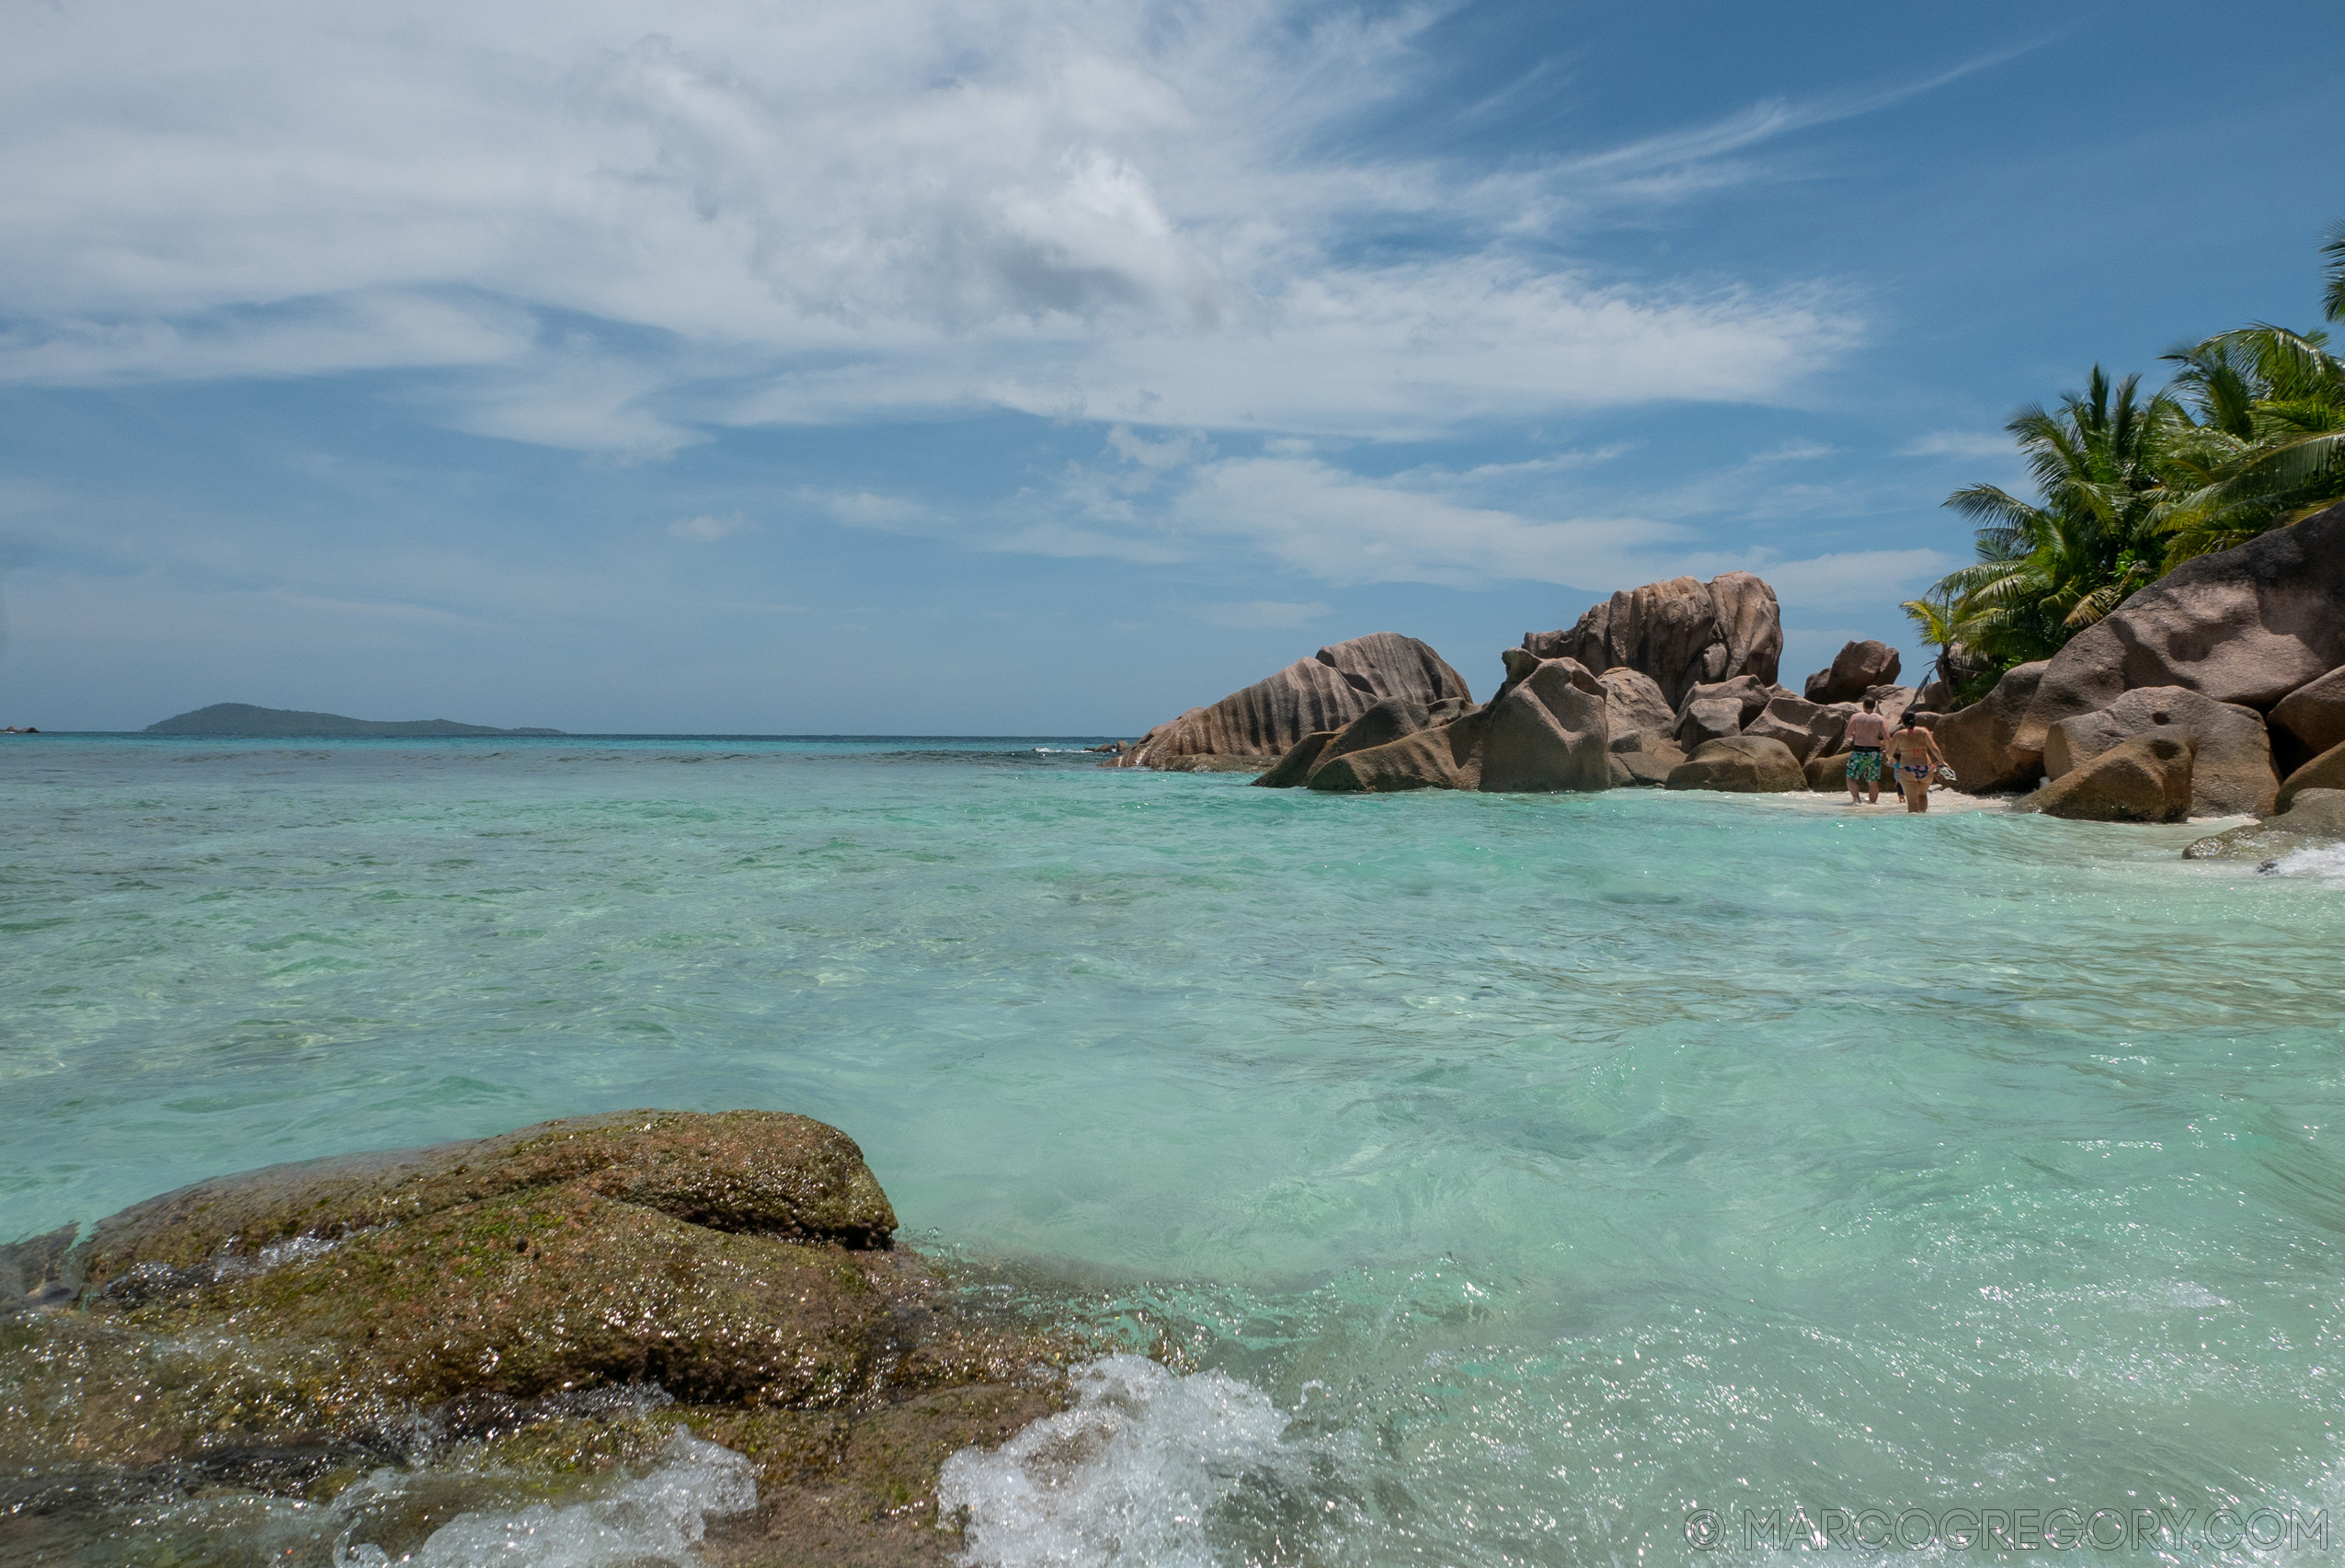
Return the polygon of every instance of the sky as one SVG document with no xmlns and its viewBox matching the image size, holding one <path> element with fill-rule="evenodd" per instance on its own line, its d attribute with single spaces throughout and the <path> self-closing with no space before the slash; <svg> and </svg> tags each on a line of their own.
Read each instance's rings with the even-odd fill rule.
<svg viewBox="0 0 2345 1568">
<path fill-rule="evenodd" d="M 1685 573 L 1756 570 L 1781 598 L 1791 686 L 1851 637 L 1883 637 L 1927 659 L 1896 606 L 1969 555 L 1969 530 L 1939 503 L 1964 483 L 2023 484 L 2001 423 L 2105 366 L 2159 383 L 2168 349 L 2250 319 L 2317 324 L 2318 241 L 2345 211 L 2345 29 L 2325 4 L 1920 6 L 1089 0 L 464 0 L 348 7 L 263 0 L 0 0 L 0 723 L 125 730 L 215 702 L 595 732 L 1131 735 L 1339 639 L 1387 629 L 1426 638 L 1486 695 L 1504 648 L 1619 589 Z"/>
</svg>

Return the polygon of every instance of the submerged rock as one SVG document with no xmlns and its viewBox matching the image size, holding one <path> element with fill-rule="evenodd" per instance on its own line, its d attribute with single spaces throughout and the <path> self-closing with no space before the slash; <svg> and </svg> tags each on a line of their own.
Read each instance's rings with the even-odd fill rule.
<svg viewBox="0 0 2345 1568">
<path fill-rule="evenodd" d="M 2296 795 L 2288 809 L 2259 821 L 2197 840 L 2181 853 L 2186 859 L 2252 859 L 2264 863 L 2298 851 L 2345 845 L 2345 789 L 2310 789 Z"/>
<path fill-rule="evenodd" d="M 442 1148 L 287 1166 L 197 1184 L 114 1215 L 75 1247 L 45 1237 L 6 1250 L 17 1299 L 48 1302 L 0 1320 L 0 1464 L 17 1514 L 41 1515 L 46 1498 L 138 1497 L 205 1483 L 318 1495 L 385 1461 L 409 1460 L 491 1427 L 509 1436 L 578 1420 L 581 1400 L 623 1397 L 651 1426 L 756 1433 L 774 1456 L 813 1441 L 880 1454 L 905 1509 L 931 1496 L 943 1454 L 1048 1411 L 1070 1346 L 967 1314 L 924 1261 L 893 1244 L 894 1212 L 851 1139 L 821 1123 L 784 1114 L 636 1112 L 562 1121 Z M 843 1514 L 804 1492 L 805 1466 L 749 1448 L 772 1494 L 758 1516 L 728 1528 L 747 1540 L 791 1518 L 828 1517 L 841 1539 L 877 1539 L 886 1514 Z M 819 1466 L 826 1494 L 841 1478 Z"/>
<path fill-rule="evenodd" d="M 1262 773 L 1270 759 L 1255 755 L 1230 755 L 1212 753 L 1184 753 L 1155 764 L 1161 771 L 1211 773 Z"/>
</svg>

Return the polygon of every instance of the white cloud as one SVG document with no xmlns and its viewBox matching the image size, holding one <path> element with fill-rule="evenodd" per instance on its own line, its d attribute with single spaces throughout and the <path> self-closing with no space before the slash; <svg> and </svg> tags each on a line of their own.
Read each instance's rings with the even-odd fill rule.
<svg viewBox="0 0 2345 1568">
<path fill-rule="evenodd" d="M 1958 564 L 1952 555 L 1929 548 L 1833 553 L 1799 560 L 1751 559 L 1743 565 L 1765 578 L 1787 604 L 1796 603 L 1802 612 L 1869 608 L 1913 597 L 1913 590 L 1945 575 Z"/>
<path fill-rule="evenodd" d="M 1840 450 L 1811 440 L 1794 439 L 1786 441 L 1768 451 L 1754 454 L 1749 460 L 1753 464 L 1813 461 L 1836 454 Z"/>
<path fill-rule="evenodd" d="M 752 526 L 741 513 L 723 515 L 700 515 L 675 520 L 668 524 L 666 532 L 674 538 L 699 543 L 713 543 L 747 531 Z"/>
<path fill-rule="evenodd" d="M 1470 588 L 1507 578 L 1583 585 L 1616 582 L 1640 569 L 1632 557 L 1676 536 L 1673 526 L 1633 517 L 1542 521 L 1354 475 L 1316 459 L 1258 457 L 1205 464 L 1168 510 L 1168 522 L 1178 533 L 1241 539 L 1279 562 L 1334 585 L 1419 581 Z"/>
<path fill-rule="evenodd" d="M 1592 509 L 1560 517 L 1481 503 L 1488 471 L 1417 468 L 1382 479 L 1359 475 L 1315 455 L 1287 453 L 1271 441 L 1261 455 L 1143 465 L 1111 439 L 1124 464 L 1071 466 L 1057 491 L 1023 498 L 1029 517 L 992 525 L 988 548 L 1057 555 L 1093 555 L 1148 562 L 1230 558 L 1235 551 L 1334 587 L 1416 581 L 1468 589 L 1506 581 L 1539 581 L 1602 592 L 1679 576 L 1751 569 L 1774 585 L 1790 612 L 1810 615 L 1893 602 L 1954 567 L 1954 557 L 1929 548 L 1844 551 L 1789 559 L 1769 546 L 1720 551 L 1676 514 Z M 1203 617 L 1281 614 L 1294 606 L 1266 602 L 1192 612 Z M 1497 467 L 1540 472 L 1542 460 Z M 1217 624 L 1254 625 L 1289 623 L 1239 619 Z M 1164 447 L 1150 445 L 1142 454 L 1154 460 Z"/>
<path fill-rule="evenodd" d="M 1330 606 L 1319 601 L 1300 603 L 1268 601 L 1250 601 L 1200 606 L 1192 612 L 1195 617 L 1210 624 L 1242 630 L 1298 628 L 1330 613 Z"/>
<path fill-rule="evenodd" d="M 1898 449 L 1896 455 L 1907 457 L 1949 456 L 1969 458 L 2012 458 L 2016 451 L 2012 438 L 2005 432 L 1942 431 L 1928 434 Z"/>
<path fill-rule="evenodd" d="M 927 505 L 909 498 L 864 491 L 829 493 L 806 492 L 805 498 L 843 525 L 892 532 L 920 533 L 932 532 L 935 518 Z"/>
<path fill-rule="evenodd" d="M 1423 7 L 1372 17 L 1262 0 L 877 0 L 857 6 L 512 0 L 497 7 L 427 0 L 384 11 L 227 0 L 198 8 L 142 0 L 17 10 L 0 67 L 0 257 L 17 330 L 0 345 L 0 378 L 51 384 L 439 366 L 420 395 L 450 425 L 522 441 L 648 457 L 710 424 L 864 419 L 977 406 L 1163 426 L 1389 437 L 1640 399 L 1782 399 L 1862 330 L 1851 305 L 1827 290 L 1625 285 L 1525 258 L 1590 212 L 1748 175 L 1719 161 L 1790 129 L 1864 107 L 1781 105 L 1593 156 L 1464 174 L 1434 159 L 1369 161 L 1327 151 L 1346 121 L 1408 91 Z M 1425 260 L 1380 267 L 1348 258 L 1366 233 L 1426 235 Z"/>
</svg>

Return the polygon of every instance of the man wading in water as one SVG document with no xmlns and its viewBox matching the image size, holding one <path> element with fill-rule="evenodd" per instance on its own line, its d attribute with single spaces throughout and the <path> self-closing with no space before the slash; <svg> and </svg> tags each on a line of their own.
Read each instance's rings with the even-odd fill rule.
<svg viewBox="0 0 2345 1568">
<path fill-rule="evenodd" d="M 1931 732 L 1906 718 L 1889 742 L 1888 755 L 1896 771 L 1896 781 L 1903 789 L 1909 812 L 1926 812 L 1933 773 L 1945 762 Z"/>
<path fill-rule="evenodd" d="M 1861 712 L 1849 717 L 1845 734 L 1852 748 L 1845 771 L 1851 804 L 1859 802 L 1859 784 L 1870 785 L 1869 804 L 1877 804 L 1882 763 L 1882 749 L 1890 732 L 1888 722 L 1876 712 L 1876 700 L 1869 696 L 1863 699 Z"/>
</svg>

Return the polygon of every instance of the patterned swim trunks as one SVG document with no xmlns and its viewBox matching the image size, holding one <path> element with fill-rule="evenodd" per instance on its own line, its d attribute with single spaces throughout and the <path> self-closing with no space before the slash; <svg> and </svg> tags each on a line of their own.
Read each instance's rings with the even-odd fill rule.
<svg viewBox="0 0 2345 1568">
<path fill-rule="evenodd" d="M 1851 751 L 1846 766 L 1846 775 L 1848 779 L 1864 782 L 1878 781 L 1881 776 L 1882 752 L 1877 749 L 1856 749 Z"/>
</svg>

